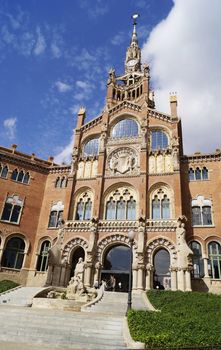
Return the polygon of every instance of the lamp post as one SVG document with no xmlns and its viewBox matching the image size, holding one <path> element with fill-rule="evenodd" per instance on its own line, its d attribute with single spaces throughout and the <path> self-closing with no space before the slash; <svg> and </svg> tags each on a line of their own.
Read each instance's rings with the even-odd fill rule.
<svg viewBox="0 0 221 350">
<path fill-rule="evenodd" d="M 131 308 L 132 304 L 132 272 L 133 254 L 133 245 L 135 234 L 136 233 L 132 230 L 131 229 L 128 233 L 129 240 L 130 244 L 130 258 L 129 275 L 129 279 L 128 296 L 127 307 L 126 316 Z"/>
</svg>

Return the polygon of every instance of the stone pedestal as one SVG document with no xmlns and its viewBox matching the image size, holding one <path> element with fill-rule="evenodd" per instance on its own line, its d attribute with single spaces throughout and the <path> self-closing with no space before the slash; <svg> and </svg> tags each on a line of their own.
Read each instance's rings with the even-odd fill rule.
<svg viewBox="0 0 221 350">
<path fill-rule="evenodd" d="M 171 273 L 171 289 L 172 291 L 176 291 L 177 289 L 177 270 L 174 268 L 172 268 L 170 269 Z"/>
<path fill-rule="evenodd" d="M 182 268 L 178 268 L 177 277 L 178 286 L 178 290 L 185 291 L 185 283 L 184 274 L 184 270 Z"/>
<path fill-rule="evenodd" d="M 192 291 L 191 284 L 191 278 L 190 271 L 188 268 L 185 272 L 185 278 L 186 286 L 185 291 Z"/>
</svg>

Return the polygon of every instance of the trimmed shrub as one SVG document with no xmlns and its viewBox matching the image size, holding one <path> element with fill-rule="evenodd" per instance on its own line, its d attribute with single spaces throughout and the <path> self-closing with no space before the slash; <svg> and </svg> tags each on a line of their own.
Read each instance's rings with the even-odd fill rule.
<svg viewBox="0 0 221 350">
<path fill-rule="evenodd" d="M 217 295 L 213 295 L 208 293 L 186 292 L 156 291 L 154 290 L 147 293 L 149 299 L 156 309 L 162 310 L 161 312 L 145 311 L 137 311 L 131 310 L 128 315 L 128 323 L 131 334 L 134 340 L 144 342 L 147 347 L 156 347 L 165 349 L 170 348 L 190 347 L 213 346 L 221 345 L 221 297 Z"/>
<path fill-rule="evenodd" d="M 0 293 L 4 292 L 8 290 L 16 287 L 20 285 L 12 281 L 8 280 L 2 280 L 4 281 L 0 281 Z"/>
</svg>

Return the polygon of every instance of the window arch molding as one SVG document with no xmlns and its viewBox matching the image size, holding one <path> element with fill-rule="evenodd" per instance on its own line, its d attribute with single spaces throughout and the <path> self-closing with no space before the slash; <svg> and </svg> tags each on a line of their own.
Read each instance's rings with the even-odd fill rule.
<svg viewBox="0 0 221 350">
<path fill-rule="evenodd" d="M 111 120 L 111 122 L 109 126 L 110 127 L 109 132 L 109 137 L 114 138 L 120 138 L 119 136 L 117 137 L 113 136 L 113 130 L 117 124 L 124 120 L 130 120 L 134 121 L 137 125 L 137 135 L 134 135 L 122 136 L 122 138 L 127 137 L 138 137 L 140 134 L 140 124 L 137 118 L 132 114 L 128 113 L 126 114 L 122 114 L 124 115 L 117 116 Z"/>
<path fill-rule="evenodd" d="M 17 237 L 22 239 L 23 240 L 24 240 L 25 245 L 24 254 L 27 254 L 30 248 L 30 243 L 29 239 L 25 236 L 25 234 L 17 232 L 12 232 L 14 233 L 9 233 L 9 234 L 5 236 L 4 245 L 3 249 L 4 248 L 5 250 L 5 247 L 8 241 L 12 238 Z"/>
<path fill-rule="evenodd" d="M 91 220 L 93 215 L 94 201 L 94 193 L 92 189 L 88 187 L 85 187 L 81 188 L 75 193 L 73 203 L 74 203 L 73 208 L 73 220 L 77 220 L 82 221 L 87 220 Z"/>
<path fill-rule="evenodd" d="M 94 134 L 88 135 L 84 138 L 83 138 L 81 142 L 82 148 L 82 155 L 85 157 L 89 157 L 98 156 L 99 152 L 99 145 L 100 135 L 96 133 Z M 89 147 L 88 152 L 85 151 L 85 147 L 88 145 Z M 95 141 L 94 145 L 93 146 L 92 142 L 90 147 L 89 143 L 93 141 L 94 139 Z M 90 153 L 91 150 L 91 155 Z"/>
<path fill-rule="evenodd" d="M 2 257 L 1 264 L 3 261 L 4 258 L 5 260 L 5 254 L 8 244 L 10 241 L 10 240 L 18 238 L 24 242 L 24 248 L 22 252 L 20 251 L 23 255 L 21 267 L 18 269 L 22 269 L 25 265 L 26 261 L 26 256 L 30 248 L 30 242 L 29 240 L 24 234 L 15 232 L 16 233 L 10 233 L 7 235 L 6 235 L 4 240 L 2 243 L 3 252 Z M 20 252 L 18 250 L 16 254 Z M 6 268 L 8 267 L 6 266 L 5 266 Z M 17 257 L 16 258 L 17 260 Z"/>
<path fill-rule="evenodd" d="M 138 193 L 132 185 L 125 183 L 119 183 L 110 187 L 106 190 L 104 194 L 103 209 L 103 220 L 137 220 L 139 211 L 138 212 L 139 197 Z M 108 215 L 108 211 L 112 202 L 116 206 L 115 215 L 113 210 L 113 215 Z"/>
<path fill-rule="evenodd" d="M 48 227 L 49 228 L 56 229 L 54 228 L 58 229 L 59 224 L 63 217 L 64 205 L 62 201 L 55 201 L 57 202 L 52 202 L 50 208 L 49 214 Z"/>
<path fill-rule="evenodd" d="M 177 261 L 177 253 L 176 248 L 173 242 L 166 237 L 165 237 L 161 236 L 163 237 L 154 238 L 147 242 L 146 245 L 146 249 L 147 253 L 148 261 L 149 264 L 153 265 L 154 260 L 154 256 L 160 249 L 164 249 L 167 250 L 170 256 L 170 259 L 171 267 L 176 265 Z"/>
<path fill-rule="evenodd" d="M 191 200 L 192 220 L 192 226 L 213 226 L 213 206 L 212 199 L 210 198 L 206 198 L 202 195 L 197 195 Z"/>
<path fill-rule="evenodd" d="M 149 202 L 150 214 L 150 218 L 154 220 L 164 220 L 171 219 L 175 218 L 174 197 L 174 193 L 172 189 L 168 184 L 164 183 L 156 183 L 150 188 L 149 193 Z"/>
<path fill-rule="evenodd" d="M 62 252 L 62 262 L 66 262 L 70 264 L 74 253 L 79 247 L 83 248 L 83 249 L 85 253 L 85 261 L 87 260 L 87 256 L 88 242 L 86 239 L 80 236 L 76 236 L 78 237 L 73 238 L 66 242 L 66 243 Z"/>
<path fill-rule="evenodd" d="M 169 148 L 171 146 L 171 142 L 172 136 L 171 129 L 170 131 L 167 127 L 155 126 L 151 126 L 149 130 L 149 144 L 152 151 L 156 151 L 159 149 L 165 150 Z M 166 139 L 165 140 L 167 144 L 166 143 L 165 147 L 159 147 L 161 146 L 152 147 L 154 146 L 153 142 L 153 135 L 156 131 L 157 134 L 157 132 L 161 133 L 160 132 L 164 135 L 165 135 Z M 157 140 L 154 141 L 157 142 Z"/>
<path fill-rule="evenodd" d="M 38 246 L 36 254 L 36 262 L 35 267 L 36 265 L 36 270 L 40 272 L 44 272 L 47 270 L 48 264 L 48 252 L 49 250 L 52 246 L 52 241 L 51 237 L 47 236 L 43 236 L 45 237 L 40 238 L 38 242 Z"/>
</svg>

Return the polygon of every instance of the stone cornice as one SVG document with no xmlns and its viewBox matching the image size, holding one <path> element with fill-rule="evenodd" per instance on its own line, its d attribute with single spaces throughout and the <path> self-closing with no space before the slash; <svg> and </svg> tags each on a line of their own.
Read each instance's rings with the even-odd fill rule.
<svg viewBox="0 0 221 350">
<path fill-rule="evenodd" d="M 49 167 L 51 164 L 49 163 L 50 165 L 46 164 L 45 165 L 35 160 L 27 159 L 20 157 L 16 154 L 6 154 L 0 153 L 0 161 L 2 161 L 6 163 L 13 164 L 16 166 L 22 167 L 26 167 L 30 170 L 32 170 L 42 172 L 47 174 L 49 171 Z"/>
<path fill-rule="evenodd" d="M 123 109 L 128 109 L 132 110 L 136 112 L 140 112 L 141 111 L 141 107 L 137 104 L 133 103 L 129 101 L 124 101 L 115 106 L 109 109 L 109 115 L 111 116 L 117 113 Z"/>
<path fill-rule="evenodd" d="M 152 109 L 148 108 L 148 113 L 150 117 L 153 117 L 160 120 L 163 120 L 169 123 L 174 123 L 174 120 L 173 120 L 171 116 L 157 111 Z M 178 121 L 176 120 L 175 120 L 176 123 Z"/>
<path fill-rule="evenodd" d="M 102 116 L 104 115 L 101 115 L 93 119 L 87 123 L 83 125 L 80 129 L 81 132 L 83 132 L 87 131 L 97 125 L 101 123 L 102 121 Z"/>
<path fill-rule="evenodd" d="M 214 153 L 211 153 L 205 154 L 198 152 L 192 155 L 188 155 L 188 156 L 185 155 L 181 157 L 181 162 L 184 163 L 204 162 L 219 161 L 221 160 L 221 152 L 220 150 Z"/>
</svg>

